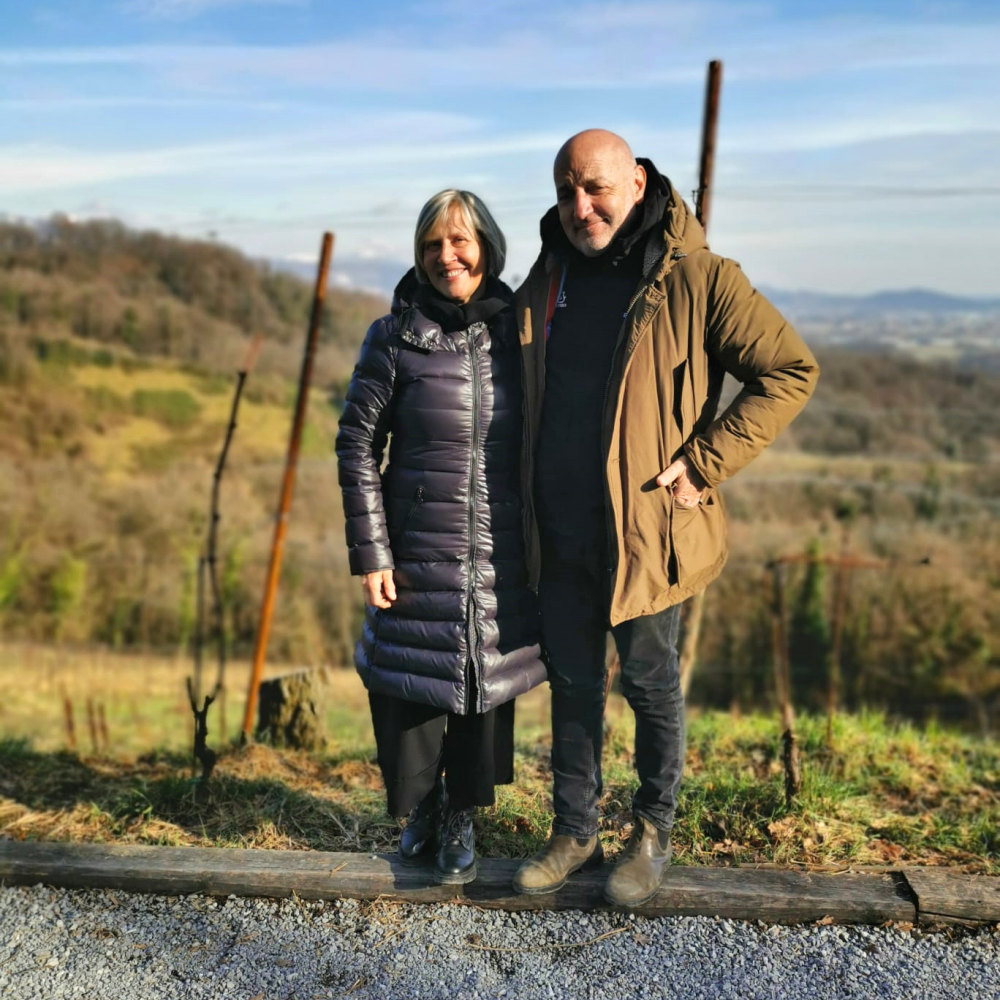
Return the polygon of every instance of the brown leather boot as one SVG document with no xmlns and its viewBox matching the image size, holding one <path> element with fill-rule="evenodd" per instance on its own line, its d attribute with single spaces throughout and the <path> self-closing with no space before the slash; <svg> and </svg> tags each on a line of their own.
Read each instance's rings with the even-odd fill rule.
<svg viewBox="0 0 1000 1000">
<path fill-rule="evenodd" d="M 635 820 L 630 840 L 611 873 L 605 887 L 604 896 L 607 901 L 618 906 L 632 907 L 644 903 L 655 895 L 661 883 L 672 854 L 669 831 L 660 830 L 639 815 Z"/>
<path fill-rule="evenodd" d="M 555 891 L 562 887 L 569 875 L 584 867 L 600 865 L 603 860 L 603 850 L 596 835 L 589 838 L 577 838 L 567 835 L 553 834 L 540 852 L 522 864 L 513 877 L 513 888 L 520 894 L 541 894 Z"/>
</svg>

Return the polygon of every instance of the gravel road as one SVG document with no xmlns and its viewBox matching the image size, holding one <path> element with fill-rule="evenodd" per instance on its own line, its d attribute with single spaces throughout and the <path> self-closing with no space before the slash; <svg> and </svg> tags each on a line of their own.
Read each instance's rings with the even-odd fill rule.
<svg viewBox="0 0 1000 1000">
<path fill-rule="evenodd" d="M 37 886 L 0 888 L 0 995 L 9 1000 L 220 998 L 227 1000 L 306 1000 L 349 996 L 355 1000 L 511 998 L 675 998 L 795 1000 L 799 998 L 958 998 L 980 1000 L 1000 997 L 1000 928 L 951 935 L 890 928 L 830 926 L 786 927 L 704 918 L 641 918 L 619 913 L 543 912 L 508 913 L 458 905 L 418 905 L 347 901 L 324 903 L 231 898 L 146 896 L 107 891 L 68 891 Z"/>
</svg>

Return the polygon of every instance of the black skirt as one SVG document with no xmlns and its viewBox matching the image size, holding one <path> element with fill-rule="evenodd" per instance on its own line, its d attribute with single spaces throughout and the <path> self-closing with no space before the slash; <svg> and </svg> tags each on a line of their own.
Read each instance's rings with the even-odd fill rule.
<svg viewBox="0 0 1000 1000">
<path fill-rule="evenodd" d="M 388 814 L 398 817 L 407 815 L 432 789 L 439 774 L 443 772 L 451 808 L 457 810 L 494 804 L 494 785 L 513 783 L 514 700 L 510 701 L 484 714 L 456 715 L 440 709 L 385 695 L 368 693 L 380 767 L 387 792 Z"/>
</svg>

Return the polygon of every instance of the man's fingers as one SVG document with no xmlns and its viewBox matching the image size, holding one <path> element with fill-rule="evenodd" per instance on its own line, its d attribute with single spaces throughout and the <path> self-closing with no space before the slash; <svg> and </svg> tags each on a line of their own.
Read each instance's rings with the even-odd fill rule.
<svg viewBox="0 0 1000 1000">
<path fill-rule="evenodd" d="M 397 596 L 393 578 L 392 571 L 386 571 L 383 575 L 383 587 L 385 595 L 389 602 L 395 601 Z"/>
<path fill-rule="evenodd" d="M 704 484 L 701 478 L 683 455 L 665 469 L 656 479 L 657 484 L 670 489 L 677 504 L 684 507 L 697 507 L 701 502 Z"/>
<path fill-rule="evenodd" d="M 656 481 L 658 485 L 665 487 L 670 485 L 684 473 L 686 468 L 685 463 L 681 460 L 677 460 L 669 466 L 657 476 Z"/>
</svg>

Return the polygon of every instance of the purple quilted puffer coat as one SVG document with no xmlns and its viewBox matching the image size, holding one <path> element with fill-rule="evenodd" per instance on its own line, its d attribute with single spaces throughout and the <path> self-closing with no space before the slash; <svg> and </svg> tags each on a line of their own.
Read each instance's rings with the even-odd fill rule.
<svg viewBox="0 0 1000 1000">
<path fill-rule="evenodd" d="M 522 396 L 519 348 L 509 289 L 491 278 L 491 292 L 503 298 L 489 318 L 448 333 L 411 303 L 416 281 L 409 276 L 400 283 L 392 311 L 369 328 L 347 395 L 336 443 L 351 570 L 355 575 L 392 567 L 398 598 L 387 611 L 368 607 L 354 662 L 367 689 L 463 714 L 488 711 L 539 684 L 546 677 L 538 643 L 537 608 L 526 578 L 519 474 L 522 433 Z M 390 459 L 384 471 L 379 471 L 387 439 Z"/>
</svg>

